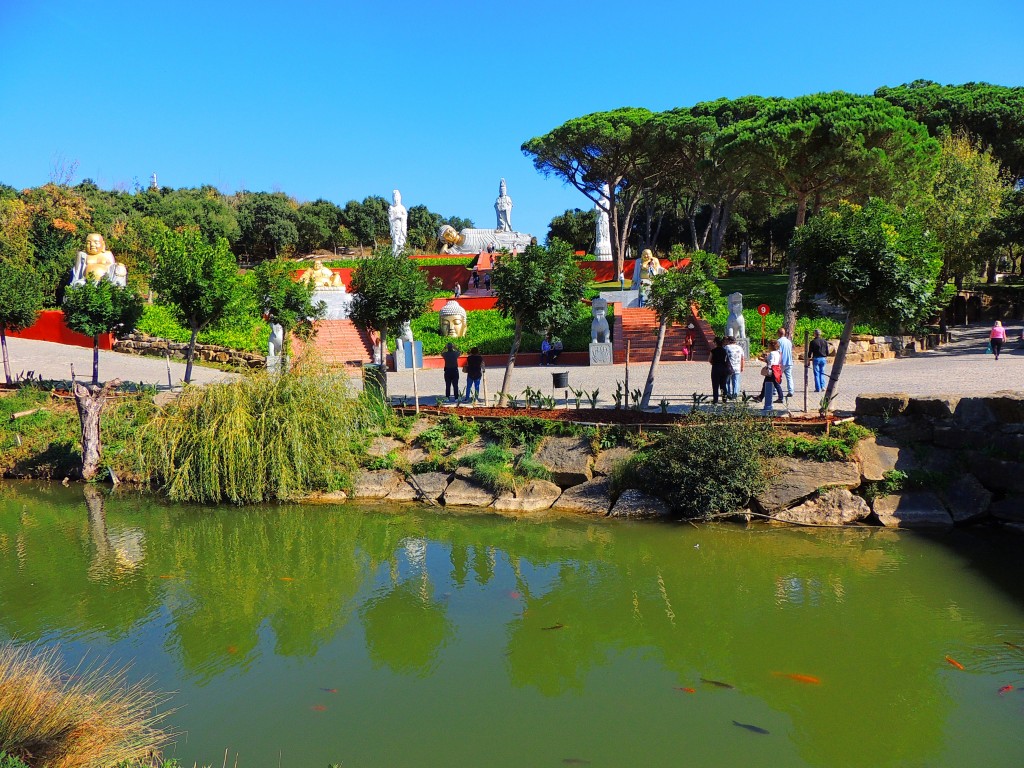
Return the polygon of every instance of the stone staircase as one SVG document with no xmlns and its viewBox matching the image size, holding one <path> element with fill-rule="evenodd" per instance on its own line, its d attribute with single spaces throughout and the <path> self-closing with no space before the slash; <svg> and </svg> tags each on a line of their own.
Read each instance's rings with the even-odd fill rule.
<svg viewBox="0 0 1024 768">
<path fill-rule="evenodd" d="M 626 356 L 626 340 L 630 340 L 630 362 L 648 362 L 652 360 L 657 340 L 658 323 L 655 311 L 644 308 L 626 308 L 616 305 L 614 318 L 613 341 L 613 359 L 615 363 L 624 363 Z M 707 322 L 691 314 L 690 322 L 694 324 L 695 341 L 692 356 L 694 362 L 706 363 L 713 343 L 713 333 Z M 667 329 L 661 361 L 681 361 L 685 359 L 682 350 L 684 346 L 687 328 L 675 323 Z"/>
<path fill-rule="evenodd" d="M 321 320 L 315 325 L 317 332 L 311 342 L 323 363 L 329 367 L 342 367 L 347 365 L 360 366 L 364 363 L 372 362 L 372 345 L 367 334 L 357 327 L 349 320 Z M 296 339 L 294 343 L 296 354 L 300 354 L 304 344 Z"/>
</svg>

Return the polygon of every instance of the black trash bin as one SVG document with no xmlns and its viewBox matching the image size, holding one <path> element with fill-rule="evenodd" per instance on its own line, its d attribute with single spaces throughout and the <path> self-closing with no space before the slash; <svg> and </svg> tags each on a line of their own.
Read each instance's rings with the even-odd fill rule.
<svg viewBox="0 0 1024 768">
<path fill-rule="evenodd" d="M 568 372 L 552 372 L 552 385 L 553 389 L 564 389 L 568 388 Z"/>
<path fill-rule="evenodd" d="M 376 395 L 385 402 L 388 402 L 386 371 L 386 366 L 374 363 L 367 363 L 363 365 L 363 383 L 364 391 Z"/>
</svg>

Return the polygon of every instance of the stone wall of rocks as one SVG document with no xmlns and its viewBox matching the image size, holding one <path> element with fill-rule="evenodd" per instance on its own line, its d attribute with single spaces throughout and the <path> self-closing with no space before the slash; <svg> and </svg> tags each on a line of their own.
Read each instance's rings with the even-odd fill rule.
<svg viewBox="0 0 1024 768">
<path fill-rule="evenodd" d="M 146 335 L 133 333 L 115 340 L 113 344 L 114 351 L 132 354 L 165 357 L 169 354 L 172 359 L 184 360 L 189 345 Z M 266 358 L 262 355 L 215 345 L 197 343 L 195 350 L 196 358 L 203 361 L 221 363 L 240 367 L 257 368 L 266 367 Z"/>
<path fill-rule="evenodd" d="M 855 363 L 906 356 L 929 348 L 927 339 L 919 339 L 912 336 L 877 336 L 858 334 L 853 334 L 851 340 L 846 360 L 847 363 Z M 827 339 L 828 356 L 835 357 L 839 344 L 839 339 Z M 803 348 L 801 344 L 796 351 L 798 359 L 803 360 Z"/>
</svg>

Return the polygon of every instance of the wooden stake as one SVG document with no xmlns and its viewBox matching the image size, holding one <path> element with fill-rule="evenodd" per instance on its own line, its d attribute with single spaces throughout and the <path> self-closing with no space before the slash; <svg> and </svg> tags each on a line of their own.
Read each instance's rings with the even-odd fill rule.
<svg viewBox="0 0 1024 768">
<path fill-rule="evenodd" d="M 417 376 L 416 369 L 416 358 L 414 342 L 409 342 L 412 349 L 412 376 L 414 395 L 415 414 L 419 415 L 420 411 L 418 392 Z"/>
<path fill-rule="evenodd" d="M 626 362 L 625 377 L 626 403 L 628 409 L 629 387 L 629 370 L 631 346 L 631 340 L 627 338 L 626 343 L 626 357 L 625 364 Z"/>
<path fill-rule="evenodd" d="M 803 411 L 806 413 L 808 409 L 807 396 L 810 363 L 809 348 L 809 332 L 805 329 L 804 352 L 804 400 Z"/>
</svg>

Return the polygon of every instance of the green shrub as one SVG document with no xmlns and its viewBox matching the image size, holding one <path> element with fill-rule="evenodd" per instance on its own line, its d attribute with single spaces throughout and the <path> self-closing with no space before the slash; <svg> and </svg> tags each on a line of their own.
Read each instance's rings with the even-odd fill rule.
<svg viewBox="0 0 1024 768">
<path fill-rule="evenodd" d="M 476 438 L 479 433 L 479 427 L 475 422 L 464 420 L 453 414 L 442 418 L 435 424 L 423 431 L 414 439 L 413 444 L 432 454 L 449 454 L 455 451 L 460 447 Z"/>
<path fill-rule="evenodd" d="M 672 511 L 686 518 L 709 518 L 741 508 L 752 496 L 766 487 L 768 478 L 766 457 L 772 450 L 772 427 L 770 421 L 751 414 L 744 408 L 727 408 L 716 412 L 694 412 L 685 423 L 673 427 L 647 448 L 620 465 L 612 477 L 613 492 L 618 493 L 627 488 L 636 488 L 663 499 Z"/>
<path fill-rule="evenodd" d="M 831 429 L 830 434 L 816 437 L 796 436 L 789 436 L 777 438 L 775 448 L 777 452 L 786 456 L 806 458 L 821 462 L 847 460 L 852 454 L 858 442 L 872 434 L 870 430 L 852 422 L 844 422 Z"/>
<path fill-rule="evenodd" d="M 364 449 L 367 434 L 378 427 L 377 415 L 364 397 L 355 398 L 347 375 L 302 368 L 286 375 L 254 374 L 231 382 L 186 389 L 142 429 L 138 463 L 140 475 L 160 485 L 174 501 L 254 503 L 270 499 L 292 499 L 319 490 L 335 490 L 345 487 Z"/>
<path fill-rule="evenodd" d="M 515 493 L 528 479 L 542 479 L 549 480 L 551 476 L 549 471 L 534 459 L 530 450 L 517 456 L 509 447 L 492 444 L 481 451 L 460 459 L 459 464 L 472 468 L 472 478 L 481 485 L 496 494 L 507 493 Z"/>
<path fill-rule="evenodd" d="M 270 329 L 268 324 L 255 317 L 236 312 L 232 312 L 218 323 L 211 326 L 200 333 L 197 340 L 201 344 L 213 344 L 243 351 L 262 353 L 266 351 L 269 338 Z M 155 337 L 181 343 L 189 342 L 190 332 L 176 321 L 170 309 L 157 304 L 144 305 L 142 317 L 136 327 L 136 331 Z"/>
<path fill-rule="evenodd" d="M 906 491 L 919 490 L 933 490 L 945 488 L 948 484 L 948 476 L 942 473 L 928 470 L 911 469 L 906 472 L 894 469 L 885 472 L 881 481 L 865 483 L 860 493 L 870 502 L 882 497 Z"/>
<path fill-rule="evenodd" d="M 481 428 L 482 433 L 502 446 L 510 448 L 520 446 L 524 446 L 532 450 L 544 436 L 577 436 L 584 433 L 584 429 L 572 423 L 524 416 L 512 416 L 493 422 L 485 423 Z"/>
</svg>

